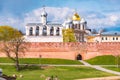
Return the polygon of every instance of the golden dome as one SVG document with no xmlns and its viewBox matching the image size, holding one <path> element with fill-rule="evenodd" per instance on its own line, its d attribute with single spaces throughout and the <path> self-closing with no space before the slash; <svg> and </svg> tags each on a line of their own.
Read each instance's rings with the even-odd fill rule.
<svg viewBox="0 0 120 80">
<path fill-rule="evenodd" d="M 76 20 L 77 21 L 81 20 L 80 16 L 76 13 L 75 13 L 72 18 L 72 20 Z"/>
</svg>

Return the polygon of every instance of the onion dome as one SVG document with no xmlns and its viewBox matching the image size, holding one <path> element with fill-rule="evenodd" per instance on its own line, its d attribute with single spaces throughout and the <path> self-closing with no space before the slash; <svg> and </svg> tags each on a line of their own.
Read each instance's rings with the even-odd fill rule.
<svg viewBox="0 0 120 80">
<path fill-rule="evenodd" d="M 80 16 L 76 13 L 75 13 L 72 18 L 72 20 L 78 21 L 81 20 Z"/>
<path fill-rule="evenodd" d="M 45 8 L 43 8 L 43 13 L 42 11 L 41 16 L 47 16 L 47 11 L 46 13 Z"/>
</svg>

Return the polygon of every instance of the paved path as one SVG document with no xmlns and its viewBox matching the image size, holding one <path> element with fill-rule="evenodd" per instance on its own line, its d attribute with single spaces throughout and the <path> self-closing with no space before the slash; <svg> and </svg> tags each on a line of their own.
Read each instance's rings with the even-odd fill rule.
<svg viewBox="0 0 120 80">
<path fill-rule="evenodd" d="M 104 67 L 96 66 L 92 65 L 82 60 L 78 60 L 86 66 L 97 69 L 98 70 L 110 73 L 117 75 L 120 75 L 120 72 L 115 71 L 103 68 Z"/>
<path fill-rule="evenodd" d="M 102 77 L 96 78 L 92 78 L 80 79 L 74 79 L 77 80 L 119 80 L 120 78 L 120 76 L 112 76 L 108 77 Z"/>
</svg>

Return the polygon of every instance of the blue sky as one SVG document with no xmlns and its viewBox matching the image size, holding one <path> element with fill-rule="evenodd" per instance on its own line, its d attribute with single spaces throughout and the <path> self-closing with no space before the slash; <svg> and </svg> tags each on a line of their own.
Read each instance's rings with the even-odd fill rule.
<svg viewBox="0 0 120 80">
<path fill-rule="evenodd" d="M 105 28 L 109 30 L 115 30 L 120 31 L 119 24 L 120 26 L 120 4 L 119 6 L 120 0 L 0 0 L 0 25 L 9 25 L 21 30 L 24 32 L 25 32 L 25 27 L 26 23 L 31 22 L 40 22 L 40 14 L 42 10 L 42 6 L 45 5 L 46 7 L 46 11 L 48 14 L 48 20 L 51 21 L 63 23 L 66 18 L 73 15 L 74 10 L 78 10 L 77 11 L 82 19 L 84 17 L 88 24 L 88 27 L 94 29 Z"/>
</svg>

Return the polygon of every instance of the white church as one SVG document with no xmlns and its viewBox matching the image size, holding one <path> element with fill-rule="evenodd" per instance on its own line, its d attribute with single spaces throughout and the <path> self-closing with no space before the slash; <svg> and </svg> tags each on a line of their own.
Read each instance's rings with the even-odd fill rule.
<svg viewBox="0 0 120 80">
<path fill-rule="evenodd" d="M 27 42 L 63 42 L 62 30 L 65 29 L 71 28 L 75 30 L 76 41 L 77 40 L 79 42 L 84 41 L 84 36 L 86 33 L 87 31 L 88 33 L 87 28 L 87 23 L 83 18 L 81 19 L 79 15 L 78 15 L 76 11 L 71 18 L 70 16 L 66 21 L 65 20 L 63 24 L 57 24 L 53 22 L 49 23 L 47 20 L 47 15 L 48 15 L 46 11 L 45 12 L 45 8 L 43 8 L 43 10 L 41 14 L 41 23 L 27 23 L 25 27 L 26 29 L 26 33 L 25 38 Z"/>
</svg>

